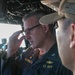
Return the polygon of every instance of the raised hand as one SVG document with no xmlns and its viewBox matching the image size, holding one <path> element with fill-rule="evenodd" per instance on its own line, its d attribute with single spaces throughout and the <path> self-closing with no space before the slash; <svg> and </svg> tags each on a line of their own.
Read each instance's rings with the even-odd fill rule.
<svg viewBox="0 0 75 75">
<path fill-rule="evenodd" d="M 22 42 L 22 40 L 26 37 L 23 36 L 19 38 L 19 37 L 22 32 L 22 30 L 21 30 L 19 31 L 18 31 L 12 34 L 9 39 L 7 52 L 7 58 L 16 53 L 16 52 L 20 46 Z"/>
</svg>

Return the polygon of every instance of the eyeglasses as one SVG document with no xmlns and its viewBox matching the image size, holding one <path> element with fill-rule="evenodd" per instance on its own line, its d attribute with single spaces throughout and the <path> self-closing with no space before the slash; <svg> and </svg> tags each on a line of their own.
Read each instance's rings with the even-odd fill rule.
<svg viewBox="0 0 75 75">
<path fill-rule="evenodd" d="M 24 29 L 25 34 L 31 33 L 30 32 L 30 31 L 39 26 L 41 25 L 39 24 L 37 25 L 36 25 L 32 27 L 25 30 Z"/>
</svg>

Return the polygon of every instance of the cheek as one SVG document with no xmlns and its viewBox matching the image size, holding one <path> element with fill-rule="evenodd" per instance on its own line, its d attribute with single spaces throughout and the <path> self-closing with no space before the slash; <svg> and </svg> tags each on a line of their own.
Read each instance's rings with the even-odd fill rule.
<svg viewBox="0 0 75 75">
<path fill-rule="evenodd" d="M 57 29 L 56 32 L 56 36 L 58 47 L 59 54 L 63 59 L 64 55 L 65 57 L 66 55 L 69 51 L 70 50 L 69 45 L 70 41 L 69 43 L 69 36 L 66 31 L 64 32 L 65 31 L 61 31 Z M 66 37 L 66 35 L 67 35 L 67 36 Z M 66 52 L 67 52 L 67 53 L 66 54 Z"/>
<path fill-rule="evenodd" d="M 43 34 L 42 30 L 38 29 L 40 30 L 34 30 L 33 35 L 34 38 L 37 39 L 38 39 L 43 36 Z"/>
<path fill-rule="evenodd" d="M 35 32 L 33 37 L 32 35 L 34 42 L 37 44 L 35 45 L 39 45 L 43 43 L 45 36 L 43 32 L 39 30 L 38 32 L 37 30 L 36 34 Z"/>
<path fill-rule="evenodd" d="M 66 39 L 64 34 L 63 33 L 63 32 L 58 29 L 56 29 L 56 37 L 58 48 L 59 54 L 61 54 L 63 50 L 66 50 L 64 49 L 66 42 L 66 40 L 64 39 Z M 64 45 L 64 43 L 65 43 L 65 44 Z"/>
<path fill-rule="evenodd" d="M 32 40 L 33 40 L 37 43 L 39 41 L 40 35 L 39 31 L 35 31 L 33 32 L 31 38 L 32 36 Z"/>
</svg>

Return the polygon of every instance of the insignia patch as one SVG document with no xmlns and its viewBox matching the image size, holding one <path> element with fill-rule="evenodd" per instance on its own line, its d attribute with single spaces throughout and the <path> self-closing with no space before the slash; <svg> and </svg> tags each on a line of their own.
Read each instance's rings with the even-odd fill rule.
<svg viewBox="0 0 75 75">
<path fill-rule="evenodd" d="M 53 68 L 53 66 L 51 65 L 47 65 L 47 68 Z"/>
<path fill-rule="evenodd" d="M 47 64 L 53 64 L 53 62 L 51 61 L 46 61 Z"/>
<path fill-rule="evenodd" d="M 43 67 L 44 68 L 53 68 L 53 66 L 52 65 L 48 65 L 44 64 Z"/>
<path fill-rule="evenodd" d="M 26 61 L 32 64 L 32 61 L 30 59 L 26 58 L 25 57 L 25 61 Z"/>
</svg>

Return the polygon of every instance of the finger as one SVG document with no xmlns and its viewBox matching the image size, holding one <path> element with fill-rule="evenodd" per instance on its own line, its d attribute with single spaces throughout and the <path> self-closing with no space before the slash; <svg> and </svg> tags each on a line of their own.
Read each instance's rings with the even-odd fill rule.
<svg viewBox="0 0 75 75">
<path fill-rule="evenodd" d="M 23 40 L 24 38 L 25 40 L 25 36 L 22 36 L 19 40 L 19 44 L 18 45 L 20 46 Z"/>
<path fill-rule="evenodd" d="M 21 34 L 19 33 L 22 33 L 22 30 L 18 31 L 14 33 L 13 33 L 11 37 L 14 38 L 12 37 L 19 38 L 17 37 Z"/>
</svg>

